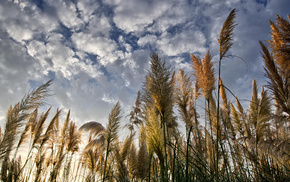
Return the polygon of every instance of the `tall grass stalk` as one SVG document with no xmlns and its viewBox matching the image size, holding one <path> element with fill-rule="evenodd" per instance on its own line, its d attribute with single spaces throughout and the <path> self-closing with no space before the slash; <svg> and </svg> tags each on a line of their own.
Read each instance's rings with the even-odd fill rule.
<svg viewBox="0 0 290 182">
<path fill-rule="evenodd" d="M 121 118 L 121 111 L 120 104 L 118 101 L 115 106 L 112 109 L 109 115 L 107 128 L 106 131 L 106 148 L 105 159 L 103 175 L 103 182 L 105 182 L 105 181 L 107 177 L 107 170 L 106 172 L 107 167 L 107 163 L 109 155 L 109 154 L 111 151 L 111 143 L 113 143 L 116 139 L 117 141 L 117 135 L 119 127 L 119 123 Z"/>
<path fill-rule="evenodd" d="M 220 127 L 219 129 L 220 111 L 220 101 L 221 73 L 221 62 L 224 57 L 226 57 L 226 54 L 233 44 L 233 31 L 236 25 L 235 22 L 235 17 L 236 13 L 235 9 L 233 9 L 225 21 L 221 30 L 220 37 L 218 40 L 219 44 L 219 50 L 220 56 L 218 66 L 218 80 L 217 109 L 217 134 L 216 139 L 217 137 L 216 144 L 216 165 L 215 167 L 216 181 L 219 181 L 219 156 L 218 152 L 219 146 L 219 142 L 221 145 L 219 133 Z"/>
</svg>

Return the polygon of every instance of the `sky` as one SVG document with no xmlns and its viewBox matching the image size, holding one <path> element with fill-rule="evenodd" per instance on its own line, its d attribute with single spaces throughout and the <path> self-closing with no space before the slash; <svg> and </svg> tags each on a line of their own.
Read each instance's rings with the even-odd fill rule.
<svg viewBox="0 0 290 182">
<path fill-rule="evenodd" d="M 52 115 L 58 107 L 63 110 L 63 116 L 70 108 L 71 112 L 71 119 L 80 126 L 86 122 L 94 120 L 106 124 L 109 111 L 120 100 L 124 117 L 122 125 L 129 121 L 126 117 L 134 103 L 137 93 L 142 87 L 146 73 L 149 68 L 150 56 L 154 50 L 174 70 L 184 69 L 189 74 L 193 73 L 190 57 L 191 53 L 203 58 L 207 50 L 211 52 L 216 68 L 219 56 L 217 40 L 224 21 L 232 9 L 236 8 L 236 19 L 237 25 L 234 31 L 234 44 L 228 53 L 242 58 L 229 58 L 222 61 L 222 78 L 225 85 L 242 100 L 250 99 L 252 79 L 256 79 L 260 90 L 266 82 L 263 73 L 264 64 L 260 53 L 259 40 L 263 41 L 271 39 L 269 20 L 275 21 L 276 14 L 286 18 L 289 13 L 290 1 L 285 0 L 141 0 L 1 0 L 0 6 L 0 125 L 5 122 L 5 116 L 9 106 L 18 102 L 25 94 L 51 79 L 54 80 L 50 88 L 52 95 L 46 101 L 48 106 L 52 107 Z"/>
</svg>

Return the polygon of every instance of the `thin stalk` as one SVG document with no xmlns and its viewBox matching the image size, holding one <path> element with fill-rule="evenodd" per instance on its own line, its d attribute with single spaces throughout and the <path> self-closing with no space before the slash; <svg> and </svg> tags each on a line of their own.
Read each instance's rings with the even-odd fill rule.
<svg viewBox="0 0 290 182">
<path fill-rule="evenodd" d="M 104 167 L 103 178 L 103 182 L 105 182 L 106 174 L 106 169 L 108 154 L 109 150 L 109 146 L 110 140 L 109 142 L 109 138 L 108 136 L 107 145 L 106 151 L 105 162 Z"/>
<path fill-rule="evenodd" d="M 165 159 L 164 163 L 163 160 L 162 162 L 160 160 L 160 163 L 162 163 L 164 164 L 162 164 L 164 169 L 163 168 L 163 173 L 161 173 L 164 180 L 167 180 L 167 156 L 166 141 L 166 124 L 164 122 L 163 116 L 160 117 L 162 117 L 162 121 L 161 122 L 163 123 L 163 127 L 164 143 L 164 147 Z"/>
<path fill-rule="evenodd" d="M 190 181 L 189 180 L 188 174 L 189 162 L 189 146 L 190 134 L 193 126 L 191 126 L 188 132 L 187 141 L 187 147 L 186 151 L 187 149 L 186 154 L 186 182 Z"/>
<path fill-rule="evenodd" d="M 177 139 L 174 145 L 174 152 L 173 161 L 172 174 L 172 182 L 176 181 L 175 180 L 175 163 L 176 155 L 176 151 Z"/>
<path fill-rule="evenodd" d="M 207 100 L 208 108 L 208 112 L 210 124 L 210 129 L 211 135 L 212 145 L 214 145 L 213 132 L 212 122 L 210 108 L 210 99 L 208 98 L 209 99 L 205 99 Z M 214 147 L 213 148 L 212 146 L 213 158 L 214 164 L 215 162 Z"/>
<path fill-rule="evenodd" d="M 218 166 L 219 165 L 218 162 L 219 158 L 218 154 L 219 140 L 219 118 L 220 102 L 219 104 L 220 100 L 220 89 L 221 83 L 220 85 L 221 77 L 220 79 L 221 73 L 221 63 L 222 57 L 220 57 L 219 61 L 218 78 L 218 92 L 217 96 L 218 94 L 217 103 L 217 135 L 216 139 L 217 137 L 216 144 L 216 169 L 215 173 L 216 181 L 217 182 L 219 181 Z"/>
<path fill-rule="evenodd" d="M 229 177 L 229 173 L 228 170 L 229 172 L 228 167 L 229 167 L 228 164 L 228 159 L 225 154 L 225 149 L 224 151 L 223 145 L 221 145 L 222 142 L 220 142 L 221 148 L 224 158 L 225 162 L 225 166 L 226 170 L 225 168 L 227 175 L 227 177 Z M 229 179 L 228 180 L 229 182 Z"/>
<path fill-rule="evenodd" d="M 81 160 L 79 158 L 78 162 L 77 167 L 75 174 L 75 177 L 73 178 L 75 182 L 77 179 L 80 166 L 80 164 Z M 76 161 L 75 159 L 73 172 L 75 171 Z"/>
<path fill-rule="evenodd" d="M 200 138 L 199 131 L 197 125 L 196 123 L 195 128 L 197 133 L 198 141 L 199 142 L 197 146 L 198 148 L 198 157 L 199 155 L 198 160 L 199 161 L 198 166 L 200 170 L 200 172 L 201 172 L 205 171 L 201 168 L 203 168 L 202 162 L 203 164 L 203 158 L 202 151 L 201 153 L 202 147 Z M 202 181 L 202 177 L 201 179 L 200 177 L 200 181 Z M 196 117 L 195 120 L 197 120 Z M 201 175 L 199 176 L 201 177 Z"/>
<path fill-rule="evenodd" d="M 202 169 L 202 163 L 204 159 L 203 158 L 202 151 L 201 153 L 202 149 L 202 145 L 200 137 L 199 129 L 198 128 L 198 122 L 197 118 L 196 105 L 197 100 L 195 98 L 194 104 L 195 110 L 194 108 L 194 113 L 195 127 L 198 139 L 198 155 L 200 159 L 201 157 L 200 161 L 199 159 L 200 171 L 204 171 Z M 200 178 L 200 182 L 201 180 L 202 178 Z M 199 176 L 201 177 L 201 175 Z M 206 144 L 205 145 L 206 147 Z"/>
<path fill-rule="evenodd" d="M 207 150 L 207 144 L 208 138 L 206 133 L 207 127 L 207 122 L 206 117 L 207 119 L 206 106 L 207 108 L 206 103 L 206 98 L 205 101 L 204 106 L 205 104 L 204 109 L 205 107 L 205 122 L 204 120 L 205 124 L 205 128 L 204 133 L 205 137 L 204 148 L 206 152 Z M 205 160 L 208 160 L 210 158 L 207 158 L 207 154 L 205 154 Z"/>
</svg>

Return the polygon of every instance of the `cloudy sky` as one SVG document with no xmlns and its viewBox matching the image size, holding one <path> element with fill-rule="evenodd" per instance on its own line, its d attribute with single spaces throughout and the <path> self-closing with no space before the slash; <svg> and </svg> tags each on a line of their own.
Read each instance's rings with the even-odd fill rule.
<svg viewBox="0 0 290 182">
<path fill-rule="evenodd" d="M 123 111 L 125 116 L 133 104 L 137 93 L 141 88 L 152 51 L 156 51 L 174 70 L 183 69 L 187 72 L 192 73 L 190 58 L 190 53 L 203 57 L 206 51 L 210 50 L 213 56 L 213 61 L 217 63 L 218 58 L 217 41 L 222 24 L 232 9 L 236 8 L 238 25 L 234 31 L 234 39 L 235 43 L 229 53 L 241 57 L 246 61 L 244 62 L 236 58 L 224 60 L 222 67 L 222 78 L 226 86 L 242 99 L 250 99 L 252 79 L 256 79 L 260 88 L 265 82 L 263 75 L 263 64 L 258 41 L 270 39 L 269 20 L 275 20 L 276 13 L 285 18 L 289 15 L 290 0 L 138 0 L 1 0 L 0 6 L 0 124 L 4 124 L 6 112 L 11 105 L 19 101 L 25 94 L 48 80 L 53 79 L 51 88 L 53 95 L 47 101 L 53 108 L 53 113 L 58 107 L 66 111 L 71 108 L 72 118 L 79 125 L 92 119 L 106 124 L 108 114 L 111 108 L 117 101 L 121 102 Z"/>
</svg>

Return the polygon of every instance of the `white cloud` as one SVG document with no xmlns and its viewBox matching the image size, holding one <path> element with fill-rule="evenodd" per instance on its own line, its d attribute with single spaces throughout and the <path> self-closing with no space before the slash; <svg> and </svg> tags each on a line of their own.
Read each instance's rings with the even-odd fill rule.
<svg viewBox="0 0 290 182">
<path fill-rule="evenodd" d="M 170 2 L 166 0 L 157 0 L 149 1 L 137 0 L 139 1 L 133 0 L 128 0 L 124 1 L 120 1 L 116 3 L 115 14 L 114 21 L 118 27 L 124 30 L 128 33 L 129 32 L 133 32 L 137 33 L 144 30 L 145 27 L 152 23 L 157 18 L 162 15 L 165 11 L 169 9 L 171 6 Z"/>
<path fill-rule="evenodd" d="M 34 75 L 39 75 L 37 68 L 39 66 L 37 62 L 31 57 L 26 55 L 26 50 L 21 45 L 17 44 L 8 38 L 8 33 L 4 31 L 4 30 L 0 28 L 0 71 L 0 98 L 1 102 L 0 107 L 0 115 L 5 116 L 9 106 L 14 104 L 18 102 L 30 88 L 28 80 L 34 77 Z"/>
<path fill-rule="evenodd" d="M 50 6 L 54 8 L 55 9 L 57 18 L 67 27 L 73 30 L 78 30 L 83 27 L 83 22 L 78 16 L 76 6 L 77 5 L 70 1 L 48 1 L 46 5 L 44 6 Z"/>
<path fill-rule="evenodd" d="M 58 26 L 58 22 L 54 21 L 52 17 L 50 17 L 46 14 L 44 14 L 38 9 L 37 9 L 35 5 L 29 4 L 29 2 L 23 2 L 19 4 L 15 4 L 11 2 L 3 2 L 0 8 L 0 18 L 1 24 L 6 30 L 13 39 L 19 42 L 32 39 L 35 34 L 44 34 L 53 30 Z"/>
<path fill-rule="evenodd" d="M 160 37 L 160 38 L 157 42 L 157 47 L 159 47 L 166 55 L 171 56 L 175 56 L 182 53 L 200 52 L 204 52 L 206 51 L 205 46 L 206 39 L 203 33 L 199 31 L 192 32 L 188 30 L 187 30 L 176 34 L 177 35 L 171 36 L 172 35 L 166 33 Z"/>
<path fill-rule="evenodd" d="M 100 62 L 104 65 L 108 64 L 107 63 L 115 61 L 116 58 L 117 60 L 117 56 L 114 53 L 114 52 L 116 48 L 115 42 L 113 40 L 105 38 L 106 37 L 95 37 L 92 35 L 87 33 L 83 33 L 81 32 L 79 33 L 74 33 L 72 36 L 72 40 L 78 49 L 79 50 L 98 55 L 100 58 Z"/>
<path fill-rule="evenodd" d="M 192 74 L 192 67 L 191 62 L 188 62 L 185 58 L 179 57 L 174 57 L 169 60 L 170 61 L 170 65 L 172 65 L 175 69 L 177 72 L 180 68 L 181 69 L 190 74 L 191 72 Z"/>
<path fill-rule="evenodd" d="M 88 28 L 87 28 L 89 33 L 94 35 L 97 36 L 104 37 L 108 38 L 110 33 L 111 28 L 112 28 L 110 24 L 109 20 L 106 16 L 102 15 L 98 17 L 99 16 L 94 15 L 91 19 L 89 23 Z"/>
<path fill-rule="evenodd" d="M 114 98 L 109 96 L 108 94 L 104 94 L 101 100 L 110 104 L 113 104 L 117 103 L 118 100 L 114 99 Z"/>
<path fill-rule="evenodd" d="M 156 35 L 150 35 L 148 34 L 144 36 L 139 38 L 138 43 L 139 47 L 140 46 L 152 45 L 155 46 L 158 38 L 157 37 Z"/>
<path fill-rule="evenodd" d="M 77 2 L 77 6 L 80 12 L 81 16 L 81 19 L 82 17 L 83 21 L 88 22 L 93 18 L 96 16 L 93 14 L 96 10 L 97 9 L 99 8 L 99 4 L 96 1 L 92 0 L 82 0 Z"/>
<path fill-rule="evenodd" d="M 226 0 L 225 4 L 226 2 L 226 6 L 227 4 L 230 8 L 232 5 L 232 7 L 236 5 L 240 0 Z"/>
</svg>

